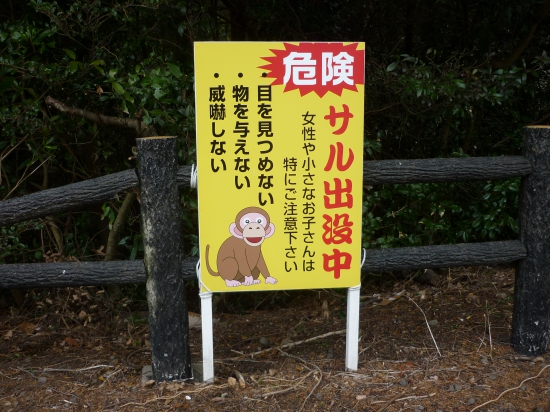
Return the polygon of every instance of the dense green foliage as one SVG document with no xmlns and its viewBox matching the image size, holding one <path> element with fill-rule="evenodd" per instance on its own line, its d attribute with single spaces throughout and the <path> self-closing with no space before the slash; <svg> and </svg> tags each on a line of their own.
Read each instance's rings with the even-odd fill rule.
<svg viewBox="0 0 550 412">
<path fill-rule="evenodd" d="M 161 135 L 178 135 L 180 164 L 194 163 L 193 40 L 312 41 L 363 41 L 367 42 L 365 136 L 365 159 L 520 155 L 522 126 L 547 121 L 550 110 L 550 64 L 545 49 L 550 43 L 550 2 L 467 0 L 328 1 L 306 0 L 291 3 L 253 0 L 126 0 L 7 1 L 0 14 L 0 200 L 134 167 L 132 148 L 140 130 L 119 125 L 121 119 L 131 119 Z M 438 184 L 374 187 L 364 192 L 364 247 L 383 247 L 514 238 L 519 180 L 501 182 Z M 123 202 L 117 202 L 6 228 L 0 233 L 0 262 L 33 261 L 74 256 L 80 259 L 102 259 L 109 232 Z M 120 235 L 119 253 L 128 258 L 140 257 L 141 245 L 138 221 L 139 205 L 134 201 L 128 222 Z M 187 253 L 197 253 L 196 200 L 191 191 L 182 195 Z M 47 95 L 69 106 L 116 119 L 92 121 L 46 105 Z"/>
</svg>

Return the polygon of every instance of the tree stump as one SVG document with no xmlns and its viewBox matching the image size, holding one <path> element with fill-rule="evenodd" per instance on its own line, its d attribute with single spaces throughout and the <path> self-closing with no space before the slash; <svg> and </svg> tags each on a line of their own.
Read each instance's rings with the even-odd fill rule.
<svg viewBox="0 0 550 412">
<path fill-rule="evenodd" d="M 536 356 L 543 354 L 547 348 L 549 339 L 550 319 L 550 157 L 550 126 L 534 126 L 524 128 L 524 155 L 531 163 L 533 173 L 523 179 L 521 187 L 519 213 L 520 239 L 527 250 L 527 257 L 519 261 L 516 275 L 514 297 L 514 307 L 512 327 L 512 343 L 515 351 L 523 355 Z"/>
<path fill-rule="evenodd" d="M 152 365 L 154 378 L 157 382 L 186 379 L 191 378 L 191 365 L 189 345 L 189 331 L 185 284 L 182 271 L 183 251 L 181 224 L 181 211 L 176 177 L 177 169 L 175 137 L 136 138 L 137 146 L 138 174 L 141 197 L 141 217 L 144 251 L 144 263 L 147 276 L 147 297 L 149 309 L 149 320 L 152 351 Z"/>
</svg>

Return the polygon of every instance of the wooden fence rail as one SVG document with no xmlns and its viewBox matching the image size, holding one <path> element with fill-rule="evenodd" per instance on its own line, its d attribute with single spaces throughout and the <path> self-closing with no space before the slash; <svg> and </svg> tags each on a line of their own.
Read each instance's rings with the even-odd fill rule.
<svg viewBox="0 0 550 412">
<path fill-rule="evenodd" d="M 447 158 L 404 160 L 394 160 L 368 161 L 364 162 L 363 177 L 365 185 L 392 184 L 446 182 L 465 181 L 494 180 L 525 176 L 530 174 L 532 170 L 530 162 L 524 156 L 504 156 L 502 157 Z"/>
<path fill-rule="evenodd" d="M 519 241 L 498 241 L 496 242 L 486 242 L 462 244 L 413 247 L 406 247 L 386 249 L 371 249 L 366 251 L 366 259 L 362 269 L 363 273 L 374 272 L 391 271 L 409 269 L 445 268 L 451 267 L 464 266 L 494 265 L 508 263 L 527 257 L 524 245 Z"/>
<path fill-rule="evenodd" d="M 397 248 L 391 249 L 371 249 L 366 251 L 365 263 L 361 274 L 408 269 L 420 269 L 465 266 L 492 265 L 510 263 L 526 257 L 526 251 L 521 241 L 500 241 L 463 244 Z M 0 288 L 12 289 L 23 288 L 85 286 L 140 284 L 146 283 L 146 274 L 142 259 L 132 261 L 84 262 L 68 262 L 41 264 L 32 263 L 0 265 Z M 196 265 L 199 258 L 192 257 L 183 260 L 182 269 L 184 280 L 190 281 L 196 279 Z"/>
<path fill-rule="evenodd" d="M 74 262 L 41 263 L 27 263 L 0 265 L 0 288 L 11 289 L 28 288 L 95 286 L 144 284 L 147 278 L 143 260 L 139 260 Z M 182 263 L 183 279 L 187 281 L 196 279 L 196 265 L 199 258 L 185 258 Z"/>
<path fill-rule="evenodd" d="M 519 156 L 439 159 L 364 161 L 363 178 L 364 185 L 376 185 L 383 184 L 445 182 L 472 180 L 492 180 L 526 176 L 531 173 L 531 165 L 525 157 Z M 138 187 L 138 180 L 136 172 L 132 169 L 105 176 L 38 192 L 0 202 L 0 227 L 53 214 L 76 210 L 93 204 L 102 203 L 116 199 L 119 194 Z M 183 166 L 178 169 L 177 180 L 180 189 L 189 187 L 191 179 L 191 166 Z"/>
<path fill-rule="evenodd" d="M 78 210 L 94 204 L 103 203 L 116 199 L 122 192 L 138 188 L 138 179 L 134 169 L 128 170 L 51 189 L 46 190 L 0 202 L 0 227 L 7 226 L 20 222 L 64 212 Z M 191 166 L 180 166 L 177 175 L 177 181 L 180 188 L 190 187 Z"/>
</svg>

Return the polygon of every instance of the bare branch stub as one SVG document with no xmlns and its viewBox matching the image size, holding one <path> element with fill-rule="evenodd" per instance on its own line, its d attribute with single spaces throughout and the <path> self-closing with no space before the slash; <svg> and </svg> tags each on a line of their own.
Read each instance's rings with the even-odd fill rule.
<svg viewBox="0 0 550 412">
<path fill-rule="evenodd" d="M 146 137 L 155 136 L 156 132 L 153 126 L 147 124 L 136 118 L 124 118 L 104 115 L 70 106 L 48 95 L 45 99 L 45 103 L 50 107 L 54 108 L 62 113 L 75 117 L 79 117 L 98 125 L 113 126 L 127 129 L 131 129 L 135 131 L 138 137 Z"/>
</svg>

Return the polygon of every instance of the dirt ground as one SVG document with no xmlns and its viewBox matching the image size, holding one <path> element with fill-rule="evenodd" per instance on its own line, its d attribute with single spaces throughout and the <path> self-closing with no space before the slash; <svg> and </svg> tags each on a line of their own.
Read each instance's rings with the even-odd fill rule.
<svg viewBox="0 0 550 412">
<path fill-rule="evenodd" d="M 143 291 L 137 288 L 123 300 L 114 300 L 101 288 L 82 288 L 28 291 L 25 305 L 17 310 L 8 291 L 0 291 L 0 411 L 135 411 L 180 410 L 215 411 L 496 411 L 550 411 L 550 367 L 546 363 L 549 355 L 534 359 L 518 356 L 509 345 L 513 299 L 514 269 L 477 267 L 447 270 L 439 273 L 439 283 L 435 286 L 418 283 L 409 276 L 386 274 L 363 279 L 360 329 L 359 368 L 356 372 L 345 372 L 345 332 L 346 292 L 332 290 L 229 295 L 218 304 L 215 314 L 215 384 L 142 382 L 141 369 L 151 361 L 146 308 L 141 299 Z M 191 329 L 190 340 L 193 363 L 201 360 L 201 329 Z M 189 288 L 189 310 L 199 312 L 196 289 Z"/>
</svg>

